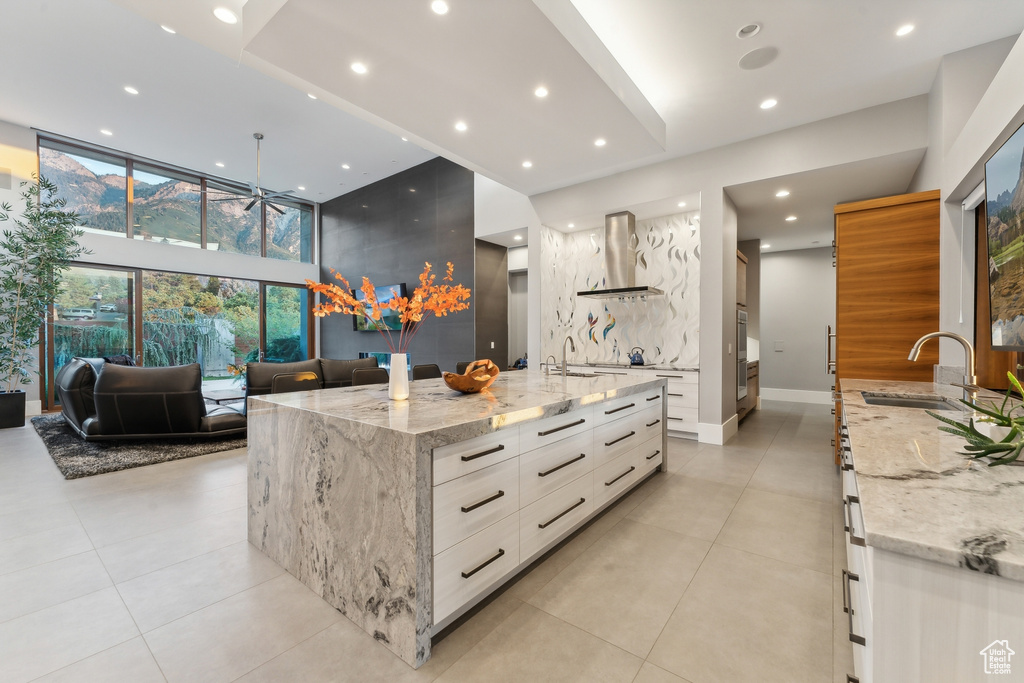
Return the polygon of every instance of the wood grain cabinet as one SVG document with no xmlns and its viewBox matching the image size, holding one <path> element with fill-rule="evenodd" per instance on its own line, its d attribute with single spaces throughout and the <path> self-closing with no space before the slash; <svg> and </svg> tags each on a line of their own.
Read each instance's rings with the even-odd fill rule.
<svg viewBox="0 0 1024 683">
<path fill-rule="evenodd" d="M 925 345 L 917 362 L 908 361 L 908 355 L 913 345 L 922 335 L 939 330 L 939 224 L 940 192 L 935 190 L 835 205 L 836 328 L 826 331 L 827 370 L 835 375 L 835 383 L 844 378 L 917 381 L 933 381 L 933 365 L 938 364 L 938 343 Z M 838 418 L 837 414 L 835 445 L 837 465 L 839 461 Z"/>
<path fill-rule="evenodd" d="M 759 361 L 750 361 L 747 365 L 747 396 L 737 403 L 737 411 L 738 419 L 741 420 L 756 408 L 759 394 Z"/>
<path fill-rule="evenodd" d="M 745 309 L 747 304 L 747 266 L 748 260 L 746 256 L 737 250 L 737 287 L 736 294 L 737 304 L 740 308 Z"/>
</svg>

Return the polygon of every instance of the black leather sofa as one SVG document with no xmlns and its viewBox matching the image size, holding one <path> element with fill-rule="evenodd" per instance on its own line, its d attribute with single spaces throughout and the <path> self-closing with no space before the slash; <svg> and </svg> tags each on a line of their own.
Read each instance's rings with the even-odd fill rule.
<svg viewBox="0 0 1024 683">
<path fill-rule="evenodd" d="M 376 356 L 362 359 L 340 360 L 321 358 L 285 363 L 251 362 L 246 365 L 246 396 L 262 395 L 272 393 L 273 379 L 276 375 L 311 372 L 316 375 L 321 389 L 350 386 L 352 382 L 352 372 L 358 368 L 376 368 L 378 364 Z"/>
<path fill-rule="evenodd" d="M 202 376 L 199 364 L 156 368 L 123 366 L 105 362 L 102 358 L 76 358 L 64 366 L 56 377 L 55 386 L 65 422 L 86 441 L 180 437 L 217 438 L 246 433 L 246 417 L 241 412 L 226 406 L 207 406 L 202 395 Z"/>
</svg>

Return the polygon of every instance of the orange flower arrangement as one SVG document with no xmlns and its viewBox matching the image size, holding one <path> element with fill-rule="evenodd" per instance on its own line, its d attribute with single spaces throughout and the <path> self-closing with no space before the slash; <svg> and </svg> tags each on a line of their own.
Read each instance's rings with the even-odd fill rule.
<svg viewBox="0 0 1024 683">
<path fill-rule="evenodd" d="M 316 317 L 324 317 L 334 313 L 360 315 L 380 333 L 385 340 L 391 353 L 405 353 L 427 315 L 442 316 L 468 309 L 471 290 L 460 284 L 435 284 L 435 276 L 430 263 L 426 262 L 425 267 L 419 278 L 420 283 L 409 297 L 395 297 L 382 304 L 377 300 L 374 284 L 367 278 L 363 276 L 361 289 L 366 299 L 360 300 L 353 296 L 350 284 L 343 276 L 332 269 L 332 273 L 342 286 L 331 283 L 319 283 L 306 279 L 307 288 L 330 300 L 314 305 L 313 312 Z M 386 309 L 398 311 L 402 327 L 396 343 L 391 330 L 381 322 L 381 312 Z M 441 282 L 453 283 L 453 264 L 448 261 L 446 274 Z"/>
</svg>

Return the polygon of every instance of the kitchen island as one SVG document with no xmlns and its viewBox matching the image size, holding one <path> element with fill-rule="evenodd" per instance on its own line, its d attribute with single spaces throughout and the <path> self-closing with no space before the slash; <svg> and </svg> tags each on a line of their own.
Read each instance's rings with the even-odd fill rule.
<svg viewBox="0 0 1024 683">
<path fill-rule="evenodd" d="M 408 401 L 388 401 L 386 384 L 250 397 L 248 408 L 248 540 L 413 667 L 429 659 L 431 636 L 663 465 L 667 448 L 665 378 L 625 376 L 561 377 L 534 370 L 503 373 L 488 391 L 464 396 L 447 388 L 441 380 L 411 381 Z"/>
<path fill-rule="evenodd" d="M 859 681 L 983 681 L 992 673 L 1024 673 L 1024 661 L 1014 662 L 1007 650 L 1024 645 L 1024 466 L 989 466 L 962 455 L 964 441 L 937 428 L 942 424 L 920 408 L 868 404 L 866 396 L 884 402 L 887 397 L 941 400 L 942 414 L 964 422 L 959 388 L 920 382 L 890 382 L 843 379 L 841 383 L 843 413 L 841 442 L 847 567 L 843 572 L 843 598 Z M 984 391 L 981 399 L 1001 402 L 1002 396 Z"/>
</svg>

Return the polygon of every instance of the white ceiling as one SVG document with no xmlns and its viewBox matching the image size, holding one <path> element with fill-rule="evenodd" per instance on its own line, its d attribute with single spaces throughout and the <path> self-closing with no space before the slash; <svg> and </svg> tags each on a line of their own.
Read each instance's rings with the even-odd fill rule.
<svg viewBox="0 0 1024 683">
<path fill-rule="evenodd" d="M 839 2 L 736 0 L 448 0 L 451 12 L 439 17 L 421 0 L 0 0 L 5 36 L 0 45 L 0 118 L 232 179 L 254 179 L 253 132 L 264 132 L 263 185 L 279 190 L 307 187 L 300 195 L 320 202 L 441 154 L 528 195 L 929 91 L 942 55 L 1020 32 L 1024 26 L 1024 2 L 1017 0 L 846 0 Z M 883 160 L 867 174 L 849 168 L 843 183 L 850 197 L 905 190 L 909 159 Z M 770 228 L 773 204 L 761 205 L 753 187 L 731 188 L 740 212 L 743 235 L 751 224 Z M 743 53 L 765 47 L 778 47 L 777 60 L 750 72 L 737 67 Z M 233 7 L 243 19 L 236 27 L 223 24 L 211 15 L 215 3 Z M 763 24 L 756 36 L 740 40 L 735 32 L 750 21 Z M 909 36 L 896 38 L 894 30 L 907 21 L 917 26 Z M 348 68 L 357 58 L 370 67 L 363 77 Z M 768 96 L 780 103 L 765 112 L 757 105 Z M 544 101 L 532 95 L 539 83 L 550 89 Z M 458 118 L 470 126 L 464 134 L 453 129 Z M 138 97 L 123 93 L 124 84 L 140 89 Z M 179 31 L 173 36 L 158 28 L 163 22 Z M 598 135 L 609 141 L 602 149 L 592 145 Z M 825 210 L 823 200 L 804 214 Z"/>
</svg>

